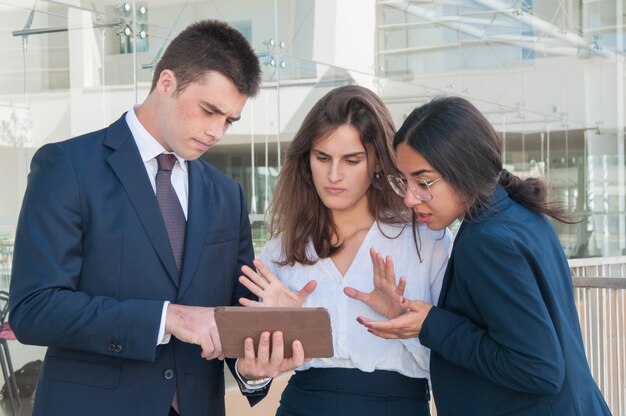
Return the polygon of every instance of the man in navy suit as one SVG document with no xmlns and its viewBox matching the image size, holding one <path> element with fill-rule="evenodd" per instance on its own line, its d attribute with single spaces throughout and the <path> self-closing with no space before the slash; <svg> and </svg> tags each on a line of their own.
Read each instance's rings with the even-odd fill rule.
<svg viewBox="0 0 626 416">
<path fill-rule="evenodd" d="M 243 265 L 251 266 L 254 255 L 245 198 L 241 187 L 198 157 L 220 140 L 229 126 L 239 119 L 247 99 L 258 92 L 260 81 L 259 61 L 241 34 L 223 22 L 205 21 L 190 25 L 173 40 L 155 69 L 151 91 L 143 104 L 135 107 L 107 128 L 72 139 L 43 146 L 33 158 L 16 235 L 11 292 L 10 324 L 20 342 L 48 346 L 35 398 L 33 415 L 224 415 L 224 376 L 220 342 L 213 314 L 214 306 L 237 304 L 238 298 L 252 296 L 237 280 Z M 270 339 L 265 336 L 256 356 L 230 363 L 252 405 L 265 395 L 269 384 L 258 379 L 301 365 L 304 354 L 298 343 L 293 359 L 282 360 L 282 352 L 269 354 Z M 174 154 L 171 171 L 172 201 L 183 214 L 184 250 L 177 258 L 157 198 L 157 155 Z M 281 334 L 274 334 L 274 346 L 282 346 Z"/>
</svg>

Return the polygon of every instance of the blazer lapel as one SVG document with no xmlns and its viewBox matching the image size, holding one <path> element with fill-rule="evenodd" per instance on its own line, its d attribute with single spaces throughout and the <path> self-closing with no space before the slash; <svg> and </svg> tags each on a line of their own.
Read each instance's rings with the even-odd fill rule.
<svg viewBox="0 0 626 416">
<path fill-rule="evenodd" d="M 507 193 L 502 186 L 498 184 L 495 188 L 493 193 L 490 198 L 488 205 L 489 207 L 479 214 L 475 221 L 482 221 L 494 215 L 498 215 L 500 211 L 506 209 L 511 202 Z M 455 246 L 461 235 L 469 225 L 469 221 L 463 221 L 455 237 L 452 250 L 450 256 L 446 269 L 438 302 L 438 306 L 443 306 L 450 285 L 454 275 L 453 271 L 454 265 Z"/>
<path fill-rule="evenodd" d="M 104 143 L 115 150 L 108 158 L 108 162 L 122 184 L 133 206 L 136 211 L 145 231 L 174 284 L 178 285 L 179 280 L 174 258 L 167 233 L 155 195 L 151 186 L 138 150 L 125 121 L 125 114 L 118 121 L 111 126 Z"/>
<path fill-rule="evenodd" d="M 182 298 L 189 287 L 194 276 L 197 266 L 202 254 L 210 221 L 212 217 L 212 206 L 211 201 L 213 193 L 213 184 L 205 172 L 205 167 L 201 161 L 197 160 L 187 161 L 188 167 L 189 188 L 188 205 L 188 216 L 180 287 L 178 293 L 178 299 Z"/>
</svg>

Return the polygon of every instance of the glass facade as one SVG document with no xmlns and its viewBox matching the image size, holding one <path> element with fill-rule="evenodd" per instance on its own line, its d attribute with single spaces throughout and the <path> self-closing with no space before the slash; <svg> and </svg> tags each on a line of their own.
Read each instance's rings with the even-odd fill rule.
<svg viewBox="0 0 626 416">
<path fill-rule="evenodd" d="M 569 257 L 611 257 L 625 255 L 624 118 L 624 1 L 539 1 L 463 0 L 448 2 L 381 1 L 377 2 L 377 46 L 379 79 L 388 85 L 380 91 L 394 113 L 401 118 L 417 105 L 437 95 L 453 94 L 467 97 L 486 114 L 504 140 L 506 168 L 521 176 L 541 176 L 550 183 L 550 199 L 567 203 L 581 221 L 573 226 L 555 223 L 565 250 Z"/>
<path fill-rule="evenodd" d="M 148 94 L 154 66 L 170 40 L 189 23 L 205 17 L 226 20 L 247 36 L 263 65 L 263 87 L 260 95 L 247 104 L 241 121 L 235 124 L 219 144 L 202 157 L 242 184 L 247 195 L 256 248 L 260 251 L 266 239 L 264 217 L 285 148 L 313 103 L 330 89 L 348 83 L 370 87 L 384 98 L 398 127 L 413 108 L 435 96 L 447 94 L 466 96 L 486 114 L 504 140 L 506 167 L 520 176 L 543 176 L 551 185 L 551 199 L 566 202 L 583 221 L 573 225 L 555 224 L 569 257 L 612 257 L 626 254 L 624 139 L 624 0 L 543 1 L 461 0 L 422 2 L 386 0 L 211 0 L 0 0 L 0 43 L 3 59 L 0 69 L 0 158 L 5 173 L 0 181 L 0 286 L 8 286 L 13 237 L 32 155 L 39 146 L 105 127 Z"/>
</svg>

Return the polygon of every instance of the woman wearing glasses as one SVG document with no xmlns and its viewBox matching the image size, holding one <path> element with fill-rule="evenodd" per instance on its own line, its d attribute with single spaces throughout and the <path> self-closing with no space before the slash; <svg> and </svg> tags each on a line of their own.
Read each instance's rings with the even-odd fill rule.
<svg viewBox="0 0 626 416">
<path fill-rule="evenodd" d="M 461 98 L 449 97 L 435 100 L 413 111 L 395 136 L 394 145 L 402 179 L 392 178 L 391 184 L 417 218 L 434 231 L 444 229 L 457 219 L 462 221 L 447 268 L 438 305 L 407 295 L 400 302 L 409 312 L 383 323 L 364 316 L 358 319 L 372 333 L 386 339 L 417 339 L 431 350 L 431 377 L 438 414 L 471 416 L 476 415 L 611 415 L 590 373 L 586 359 L 574 299 L 569 267 L 556 233 L 546 216 L 570 223 L 564 210 L 546 202 L 546 186 L 537 178 L 521 179 L 502 167 L 502 142 L 485 117 L 472 104 Z"/>
<path fill-rule="evenodd" d="M 381 100 L 368 89 L 357 86 L 345 86 L 333 90 L 320 99 L 308 114 L 287 151 L 270 208 L 272 237 L 263 250 L 260 262 L 255 262 L 259 275 L 246 267 L 241 281 L 263 300 L 261 306 L 292 306 L 325 307 L 330 312 L 335 357 L 308 361 L 291 378 L 282 396 L 277 415 L 429 415 L 428 352 L 416 339 L 387 341 L 369 334 L 356 321 L 358 315 L 376 319 L 404 313 L 397 300 L 402 293 L 411 298 L 425 298 L 432 302 L 437 300 L 449 250 L 450 236 L 445 230 L 432 231 L 420 226 L 414 231 L 410 224 L 411 213 L 388 185 L 386 176 L 398 173 L 393 162 L 391 143 L 394 131 L 392 118 Z M 361 291 L 364 299 L 377 298 L 378 313 L 343 293 L 350 286 Z M 258 304 L 242 299 L 242 303 L 248 306 Z M 394 267 L 399 280 L 392 277 Z"/>
</svg>

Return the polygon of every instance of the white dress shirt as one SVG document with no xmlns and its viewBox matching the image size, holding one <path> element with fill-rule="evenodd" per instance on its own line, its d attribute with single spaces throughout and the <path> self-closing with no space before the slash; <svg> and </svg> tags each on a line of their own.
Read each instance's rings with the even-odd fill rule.
<svg viewBox="0 0 626 416">
<path fill-rule="evenodd" d="M 153 190 L 156 195 L 156 176 L 158 169 L 156 158 L 159 154 L 166 153 L 170 153 L 145 129 L 138 119 L 133 108 L 126 113 L 126 121 L 132 134 L 149 177 Z M 188 216 L 188 177 L 187 162 L 178 155 L 174 153 L 178 162 L 174 166 L 172 170 L 171 181 L 181 205 L 186 219 Z"/>
<path fill-rule="evenodd" d="M 156 196 L 156 176 L 158 169 L 158 164 L 155 158 L 160 154 L 165 153 L 169 153 L 144 127 L 137 118 L 135 111 L 136 106 L 128 111 L 125 119 L 134 138 L 154 192 Z M 171 181 L 184 213 L 186 220 L 188 217 L 188 175 L 187 162 L 178 155 L 174 153 L 177 160 L 172 170 Z M 165 334 L 165 324 L 167 308 L 170 302 L 165 301 L 163 306 L 159 331 L 157 338 L 157 345 L 169 343 L 172 334 Z M 251 392 L 265 387 L 272 379 L 264 379 L 264 382 L 256 385 L 249 385 L 239 374 L 235 366 L 236 375 L 243 384 L 245 392 Z"/>
<path fill-rule="evenodd" d="M 387 320 L 363 303 L 348 297 L 342 291 L 347 286 L 369 293 L 373 288 L 373 275 L 371 258 L 368 251 L 372 247 L 384 256 L 391 255 L 394 263 L 396 280 L 405 275 L 407 281 L 405 297 L 414 300 L 423 300 L 433 304 L 437 303 L 448 258 L 451 235 L 447 230 L 435 232 L 423 225 L 419 227 L 418 239 L 422 261 L 417 256 L 411 225 L 403 226 L 374 223 L 368 232 L 349 268 L 343 277 L 330 258 L 321 259 L 313 265 L 278 266 L 275 262 L 281 259 L 281 237 L 277 236 L 268 242 L 261 253 L 261 262 L 293 291 L 298 291 L 310 280 L 317 280 L 317 287 L 302 306 L 309 307 L 324 307 L 329 311 L 332 328 L 334 354 L 333 358 L 316 358 L 296 370 L 303 370 L 311 367 L 322 368 L 338 367 L 343 368 L 356 368 L 366 372 L 377 370 L 390 370 L 415 378 L 429 378 L 429 366 L 430 350 L 420 344 L 417 337 L 406 340 L 387 340 L 368 333 L 365 327 L 355 321 L 359 315 L 378 320 Z M 312 258 L 317 258 L 313 245 L 309 243 L 307 249 Z"/>
<path fill-rule="evenodd" d="M 153 190 L 156 196 L 156 176 L 158 169 L 158 164 L 155 158 L 160 154 L 165 153 L 169 153 L 144 127 L 137 118 L 135 111 L 136 106 L 128 111 L 125 118 L 137 146 Z M 186 219 L 188 216 L 188 173 L 186 161 L 174 153 L 178 162 L 174 166 L 172 170 L 171 181 L 182 208 Z M 163 306 L 160 327 L 157 339 L 157 345 L 162 344 L 170 342 L 171 334 L 165 334 L 165 324 L 167 308 L 170 302 L 165 301 Z"/>
</svg>

